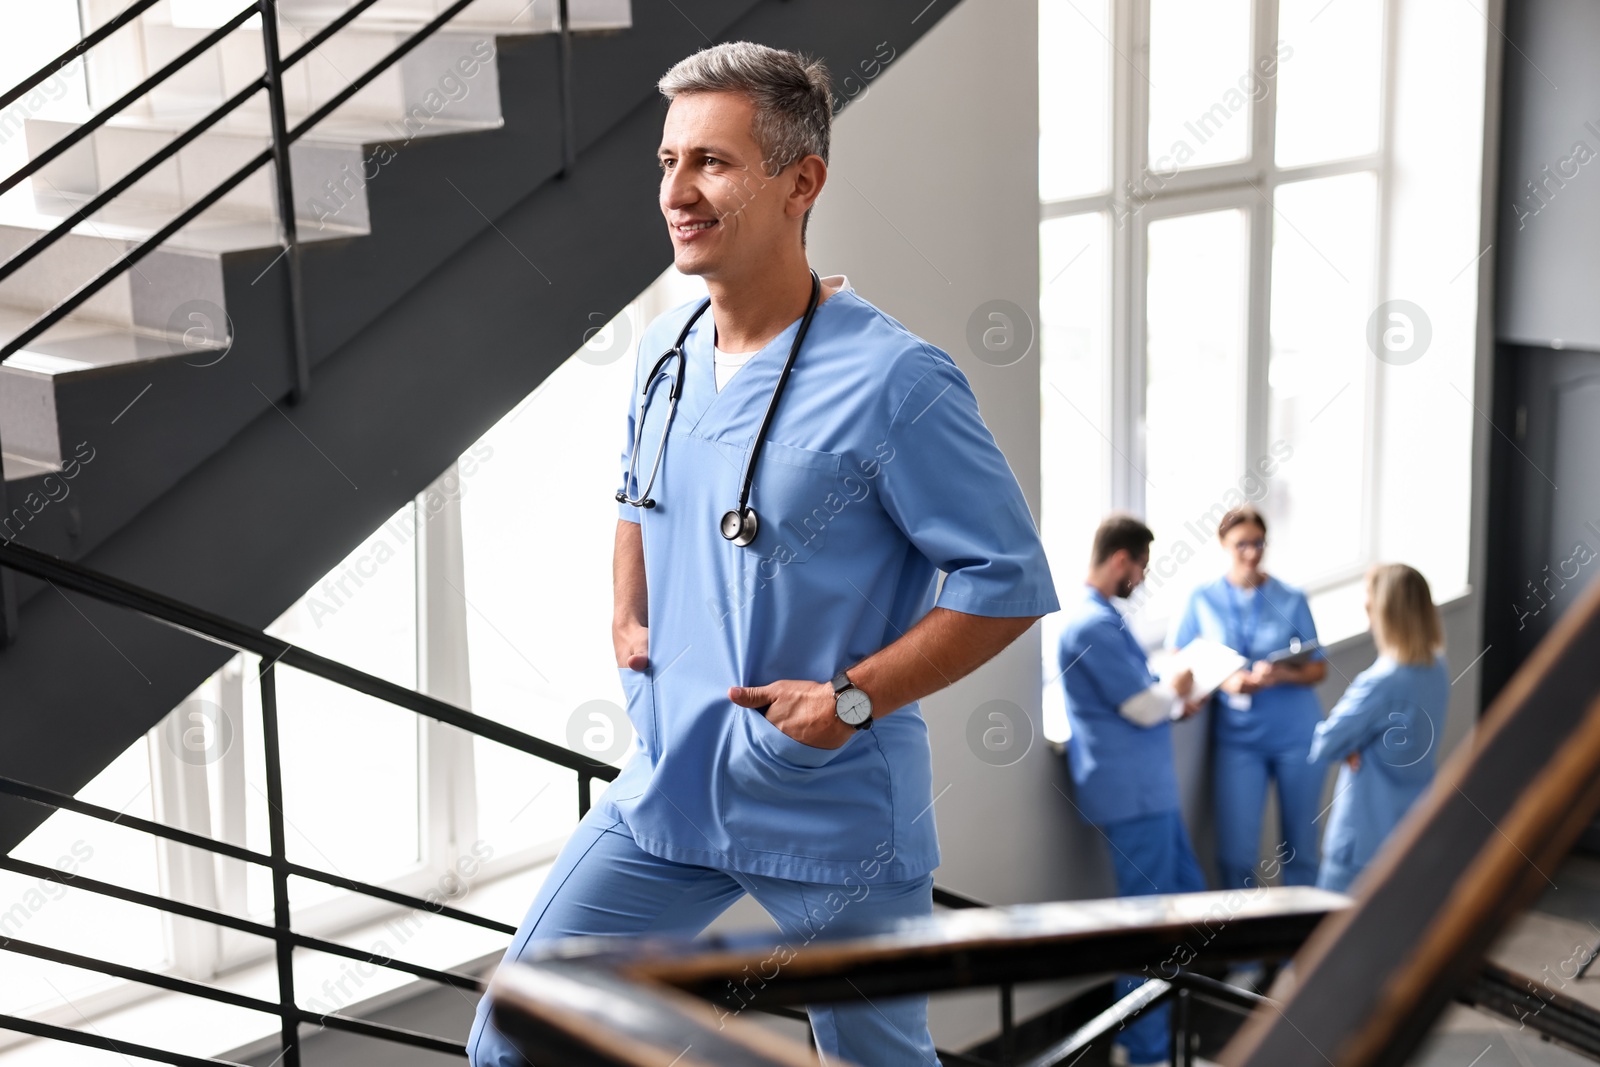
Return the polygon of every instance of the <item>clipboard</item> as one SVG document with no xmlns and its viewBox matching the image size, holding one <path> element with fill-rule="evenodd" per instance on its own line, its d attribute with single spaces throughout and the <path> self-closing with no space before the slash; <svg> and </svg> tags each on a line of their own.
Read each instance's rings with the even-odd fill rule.
<svg viewBox="0 0 1600 1067">
<path fill-rule="evenodd" d="M 1313 654 L 1321 648 L 1320 643 L 1314 639 L 1303 642 L 1294 637 L 1288 647 L 1267 655 L 1267 662 L 1274 665 L 1293 666 L 1301 666 L 1310 662 Z"/>
<path fill-rule="evenodd" d="M 1204 637 L 1197 637 L 1172 655 L 1164 666 L 1163 678 L 1170 678 L 1185 669 L 1192 670 L 1195 684 L 1189 699 L 1197 699 L 1210 695 L 1232 674 L 1248 665 L 1246 658 L 1227 646 Z"/>
</svg>

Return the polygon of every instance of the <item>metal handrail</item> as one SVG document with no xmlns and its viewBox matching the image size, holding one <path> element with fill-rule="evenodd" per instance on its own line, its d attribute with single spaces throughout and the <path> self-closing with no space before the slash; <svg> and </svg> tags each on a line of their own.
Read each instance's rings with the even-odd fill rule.
<svg viewBox="0 0 1600 1067">
<path fill-rule="evenodd" d="M 490 985 L 491 1019 L 532 1063 L 618 1066 L 665 1062 L 691 1043 L 697 1062 L 710 1065 L 799 1063 L 799 1050 L 770 1034 L 757 1043 L 741 1012 L 775 1005 L 849 1001 L 1078 977 L 1157 966 L 1160 973 L 1070 1037 L 1074 1063 L 1088 1045 L 1105 1042 L 1132 1017 L 1175 997 L 1173 1044 L 1180 1063 L 1191 1032 L 1187 1015 L 1190 998 L 1205 994 L 1244 1012 L 1266 1000 L 1219 991 L 1199 976 L 1168 972 L 1179 951 L 1192 963 L 1290 955 L 1328 914 L 1348 905 L 1344 897 L 1305 886 L 1255 890 L 1243 900 L 1229 891 L 1128 898 L 1116 903 L 1067 901 L 1001 907 L 902 921 L 872 934 L 809 937 L 799 946 L 765 931 L 720 936 L 714 940 L 656 937 L 645 939 L 580 938 L 551 944 L 525 961 L 498 969 Z M 994 1055 L 1008 1063 L 1016 1050 L 991 1042 L 966 1062 Z M 1029 1067 L 1058 1067 L 1060 1056 L 1029 1058 Z M 628 1013 L 614 1010 L 618 999 L 629 1003 Z"/>
<path fill-rule="evenodd" d="M 181 979 L 13 939 L 0 938 L 0 948 L 162 988 L 279 1015 L 285 1067 L 299 1067 L 300 1025 L 315 1024 L 449 1054 L 463 1054 L 461 1045 L 426 1034 L 333 1013 L 320 1014 L 300 1008 L 295 1001 L 292 954 L 297 947 L 400 971 L 448 986 L 477 990 L 481 984 L 471 975 L 413 964 L 321 939 L 293 930 L 287 879 L 298 877 L 512 935 L 513 926 L 443 904 L 291 862 L 287 856 L 275 680 L 280 663 L 557 764 L 577 773 L 579 817 L 588 813 L 592 780 L 614 781 L 618 769 L 455 706 L 315 654 L 250 627 L 84 567 L 11 542 L 0 542 L 0 571 L 16 571 L 89 596 L 221 646 L 258 655 L 270 849 L 264 853 L 102 807 L 44 787 L 0 775 L 0 794 L 54 809 L 71 811 L 231 859 L 267 867 L 272 873 L 273 919 L 271 925 L 8 857 L 0 857 L 0 868 L 274 941 L 278 986 L 276 1001 L 244 998 Z M 0 1027 L 98 1048 L 95 1035 L 0 1016 Z M 175 1064 L 220 1063 L 151 1049 L 136 1054 Z"/>
<path fill-rule="evenodd" d="M 137 0 L 133 4 L 93 31 L 31 75 L 0 95 L 0 110 L 8 107 L 55 72 L 83 55 L 89 50 L 154 5 L 159 0 Z"/>
<path fill-rule="evenodd" d="M 32 158 L 10 175 L 0 180 L 0 194 L 5 193 L 69 150 L 94 131 L 212 47 L 257 13 L 254 7 L 247 7 L 106 107 L 81 123 L 72 131 Z"/>
<path fill-rule="evenodd" d="M 276 214 L 288 270 L 286 307 L 292 366 L 291 402 L 300 402 L 310 391 L 310 370 L 299 246 L 293 196 L 289 146 L 465 9 L 474 0 L 457 0 L 292 128 L 286 127 L 282 74 L 377 1 L 359 0 L 287 57 L 278 53 L 276 0 L 254 0 L 227 23 L 74 130 L 0 184 L 2 193 L 74 146 L 115 115 L 259 13 L 262 19 L 265 68 L 261 75 L 0 266 L 0 282 L 5 280 L 264 88 L 268 91 L 272 146 L 214 186 L 212 190 L 60 302 L 0 348 L 0 360 L 20 351 L 149 254 L 268 162 L 273 162 L 277 192 Z M 58 65 L 86 52 L 116 28 L 150 6 L 155 0 L 138 0 L 134 5 L 0 98 L 0 107 L 39 83 Z M 563 51 L 563 147 L 570 158 L 570 61 Z M 560 28 L 564 42 L 570 30 L 565 2 L 560 5 Z"/>
<path fill-rule="evenodd" d="M 583 778 L 615 779 L 617 769 L 446 702 L 340 663 L 216 614 L 11 541 L 0 543 L 0 568 L 8 568 L 136 612 L 162 624 L 206 640 L 294 668 L 570 769 Z"/>
</svg>

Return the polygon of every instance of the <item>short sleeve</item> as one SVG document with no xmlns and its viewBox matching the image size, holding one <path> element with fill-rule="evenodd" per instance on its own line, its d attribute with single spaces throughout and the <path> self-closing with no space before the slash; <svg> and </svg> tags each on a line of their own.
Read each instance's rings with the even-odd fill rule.
<svg viewBox="0 0 1600 1067">
<path fill-rule="evenodd" d="M 886 436 L 893 456 L 882 463 L 881 500 L 886 513 L 919 552 L 946 574 L 935 605 L 964 613 L 998 617 L 1046 614 L 1060 609 L 1045 553 L 1020 486 L 979 412 L 976 399 L 963 373 L 941 352 L 931 360 L 916 360 L 914 366 L 926 368 L 894 410 Z"/>
<path fill-rule="evenodd" d="M 1157 680 L 1151 673 L 1147 662 L 1130 656 L 1127 636 L 1120 632 L 1114 622 L 1096 622 L 1084 632 L 1081 639 L 1084 645 L 1081 656 L 1074 669 L 1083 671 L 1105 701 L 1114 708 L 1121 706 L 1125 701 L 1155 684 Z"/>
<path fill-rule="evenodd" d="M 1198 590 L 1193 590 L 1186 599 L 1185 605 L 1169 636 L 1167 644 L 1170 649 L 1177 650 L 1184 648 L 1199 635 L 1199 624 L 1197 606 L 1200 594 Z"/>
</svg>

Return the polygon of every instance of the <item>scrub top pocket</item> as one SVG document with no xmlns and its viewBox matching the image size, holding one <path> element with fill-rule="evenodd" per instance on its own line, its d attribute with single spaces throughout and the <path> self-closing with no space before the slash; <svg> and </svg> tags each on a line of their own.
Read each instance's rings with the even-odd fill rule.
<svg viewBox="0 0 1600 1067">
<path fill-rule="evenodd" d="M 723 820 L 727 832 L 747 849 L 839 861 L 852 861 L 852 834 L 846 829 L 866 813 L 887 808 L 891 789 L 888 766 L 873 738 L 861 731 L 837 749 L 821 749 L 791 738 L 754 709 L 730 706 L 728 766 L 721 785 Z M 837 844 L 840 855 L 824 855 L 825 843 Z"/>
<path fill-rule="evenodd" d="M 756 709 L 744 709 L 748 714 L 752 740 L 769 755 L 780 761 L 806 768 L 816 768 L 827 764 L 844 752 L 850 742 L 835 749 L 825 749 L 810 745 L 789 736 Z"/>
<path fill-rule="evenodd" d="M 760 517 L 757 537 L 744 551 L 780 565 L 807 561 L 824 542 L 832 519 L 842 508 L 846 499 L 840 485 L 841 454 L 769 442 L 764 443 L 753 478 L 750 503 Z"/>
<path fill-rule="evenodd" d="M 625 698 L 625 710 L 638 739 L 637 746 L 653 765 L 659 756 L 659 729 L 654 695 L 653 668 L 648 668 L 644 671 L 636 671 L 629 667 L 622 667 L 618 669 Z"/>
</svg>

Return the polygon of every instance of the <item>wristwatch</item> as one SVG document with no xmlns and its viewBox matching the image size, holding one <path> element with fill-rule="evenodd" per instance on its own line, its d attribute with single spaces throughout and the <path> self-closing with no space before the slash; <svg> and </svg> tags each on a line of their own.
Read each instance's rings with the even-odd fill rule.
<svg viewBox="0 0 1600 1067">
<path fill-rule="evenodd" d="M 840 671 L 832 680 L 836 701 L 836 714 L 840 720 L 857 730 L 870 729 L 873 722 L 871 700 L 865 692 L 857 688 L 849 679 L 845 671 Z"/>
</svg>

